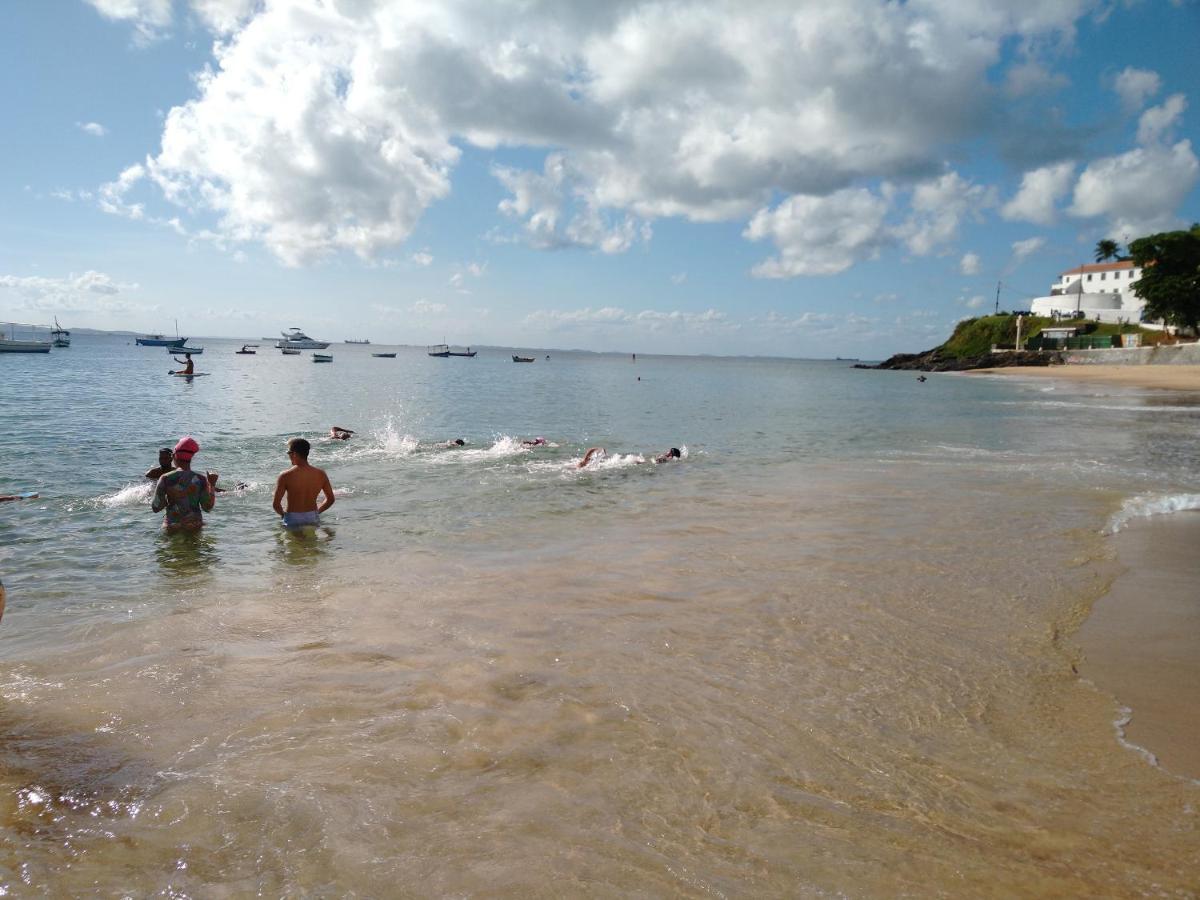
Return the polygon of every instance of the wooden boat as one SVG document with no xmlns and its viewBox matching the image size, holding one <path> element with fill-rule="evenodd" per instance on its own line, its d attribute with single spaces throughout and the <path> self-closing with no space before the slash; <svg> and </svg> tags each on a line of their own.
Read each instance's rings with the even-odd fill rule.
<svg viewBox="0 0 1200 900">
<path fill-rule="evenodd" d="M 242 355 L 256 355 L 256 349 L 249 349 L 249 345 L 245 345 L 239 350 L 235 351 L 235 354 Z"/>
<path fill-rule="evenodd" d="M 397 353 L 393 352 L 382 352 L 380 353 L 371 353 L 372 357 L 379 358 L 396 358 Z"/>
<path fill-rule="evenodd" d="M 55 348 L 70 348 L 70 332 L 62 328 L 58 322 L 56 315 L 54 321 L 55 328 L 51 331 L 52 343 Z"/>
<path fill-rule="evenodd" d="M 282 355 L 300 355 L 301 353 L 300 349 L 296 349 L 283 348 L 281 351 Z"/>
<path fill-rule="evenodd" d="M 514 354 L 512 357 L 512 361 L 515 363 L 531 363 L 536 360 L 532 357 L 524 357 Z"/>
<path fill-rule="evenodd" d="M 312 361 L 315 363 L 331 363 L 333 360 L 333 356 L 329 354 L 312 353 Z"/>
<path fill-rule="evenodd" d="M 157 346 L 171 348 L 178 348 L 183 346 L 187 342 L 188 337 L 178 338 L 168 338 L 161 335 L 149 335 L 145 336 L 138 336 L 135 343 L 140 346 Z"/>
<path fill-rule="evenodd" d="M 464 351 L 454 351 L 446 344 L 439 344 L 428 348 L 428 355 L 432 357 L 446 358 L 453 357 L 465 357 L 472 358 L 476 356 L 477 351 L 471 351 L 469 347 Z"/>
<path fill-rule="evenodd" d="M 199 355 L 204 352 L 204 347 L 195 347 L 179 346 L 177 347 L 168 347 L 166 351 L 170 354 L 182 354 Z"/>
</svg>

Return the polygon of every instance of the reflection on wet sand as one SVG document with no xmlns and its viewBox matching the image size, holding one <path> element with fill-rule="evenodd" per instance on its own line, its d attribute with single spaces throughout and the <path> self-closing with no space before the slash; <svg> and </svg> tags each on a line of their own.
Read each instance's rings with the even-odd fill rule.
<svg viewBox="0 0 1200 900">
<path fill-rule="evenodd" d="M 276 545 L 273 556 L 290 565 L 307 566 L 314 565 L 330 553 L 336 533 L 332 527 L 326 526 L 317 527 L 279 528 L 276 533 Z"/>
<path fill-rule="evenodd" d="M 169 533 L 163 530 L 159 535 L 155 549 L 158 564 L 164 575 L 177 579 L 194 579 L 201 576 L 209 576 L 213 567 L 220 562 L 220 557 L 215 539 L 205 531 Z"/>
</svg>

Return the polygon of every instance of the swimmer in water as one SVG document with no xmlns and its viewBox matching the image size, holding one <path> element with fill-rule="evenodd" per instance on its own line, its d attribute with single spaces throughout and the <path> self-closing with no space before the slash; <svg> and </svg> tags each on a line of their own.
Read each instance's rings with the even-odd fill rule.
<svg viewBox="0 0 1200 900">
<path fill-rule="evenodd" d="M 670 449 L 654 457 L 654 462 L 659 464 L 668 462 L 674 459 L 681 459 L 681 451 L 675 447 L 671 447 Z"/>
<path fill-rule="evenodd" d="M 456 438 L 456 439 L 444 441 L 436 445 L 437 447 L 446 448 L 455 448 L 465 446 L 466 442 L 460 438 Z"/>
<path fill-rule="evenodd" d="M 583 458 L 576 466 L 579 470 L 588 466 L 594 459 L 598 459 L 606 456 L 606 450 L 601 447 L 594 447 L 587 450 Z"/>
<path fill-rule="evenodd" d="M 546 446 L 549 442 L 543 436 L 539 436 L 533 439 L 526 439 L 521 442 L 523 446 L 529 447 Z"/>
<path fill-rule="evenodd" d="M 151 480 L 156 481 L 163 475 L 175 469 L 172 449 L 168 447 L 163 447 L 158 452 L 158 465 L 150 469 L 146 472 L 144 477 Z"/>
<path fill-rule="evenodd" d="M 327 474 L 321 469 L 308 464 L 308 456 L 311 448 L 309 442 L 302 438 L 293 438 L 288 441 L 288 456 L 293 466 L 279 475 L 273 500 L 273 507 L 276 513 L 283 517 L 283 525 L 288 528 L 320 524 L 319 515 L 331 507 L 336 499 Z M 324 500 L 318 507 L 317 496 L 324 494 Z M 286 512 L 283 505 L 285 497 L 287 501 Z"/>
<path fill-rule="evenodd" d="M 331 427 L 329 438 L 336 440 L 348 440 L 356 432 L 335 425 Z"/>
</svg>

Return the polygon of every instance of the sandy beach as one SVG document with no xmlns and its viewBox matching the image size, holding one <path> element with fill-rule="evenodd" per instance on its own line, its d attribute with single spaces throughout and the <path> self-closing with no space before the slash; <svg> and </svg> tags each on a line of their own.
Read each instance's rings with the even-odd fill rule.
<svg viewBox="0 0 1200 900">
<path fill-rule="evenodd" d="M 1001 375 L 1027 377 L 1064 379 L 1075 381 L 1109 383 L 1135 387 L 1193 391 L 1200 391 L 1200 365 L 1131 365 L 1078 364 L 1043 367 L 1022 367 L 990 368 L 974 370 L 967 373 L 973 375 Z"/>
<path fill-rule="evenodd" d="M 1114 536 L 1118 556 L 1127 571 L 1115 581 L 1110 591 L 1098 601 L 1076 637 L 1085 657 L 1081 672 L 1131 711 L 1124 735 L 1128 741 L 1154 754 L 1164 768 L 1176 774 L 1200 780 L 1200 655 L 1194 637 L 1200 624 L 1200 601 L 1196 600 L 1194 552 L 1200 537 L 1200 512 L 1185 512 L 1134 522 Z"/>
</svg>

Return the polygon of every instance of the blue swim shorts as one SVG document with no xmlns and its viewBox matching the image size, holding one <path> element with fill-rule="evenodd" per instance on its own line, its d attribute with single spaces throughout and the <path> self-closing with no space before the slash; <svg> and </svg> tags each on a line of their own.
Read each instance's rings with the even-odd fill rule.
<svg viewBox="0 0 1200 900">
<path fill-rule="evenodd" d="M 284 514 L 282 524 L 288 528 L 319 525 L 319 514 L 315 511 L 309 511 L 305 512 L 288 512 Z"/>
</svg>

